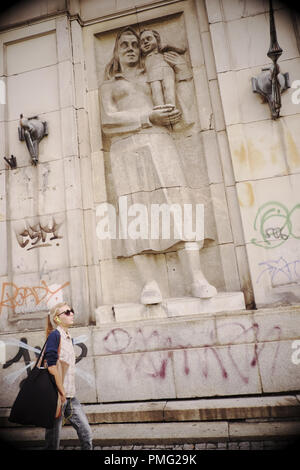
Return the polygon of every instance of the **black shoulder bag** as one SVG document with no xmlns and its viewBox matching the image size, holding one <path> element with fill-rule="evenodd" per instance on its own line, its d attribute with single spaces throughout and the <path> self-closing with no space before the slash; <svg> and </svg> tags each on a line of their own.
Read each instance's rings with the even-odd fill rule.
<svg viewBox="0 0 300 470">
<path fill-rule="evenodd" d="M 25 380 L 20 390 L 12 407 L 9 419 L 10 422 L 26 425 L 33 425 L 41 427 L 49 428 L 53 427 L 57 408 L 58 396 L 58 392 L 54 376 L 49 372 L 47 368 L 41 367 L 42 360 L 47 341 L 46 341 L 36 362 L 33 369 Z"/>
</svg>

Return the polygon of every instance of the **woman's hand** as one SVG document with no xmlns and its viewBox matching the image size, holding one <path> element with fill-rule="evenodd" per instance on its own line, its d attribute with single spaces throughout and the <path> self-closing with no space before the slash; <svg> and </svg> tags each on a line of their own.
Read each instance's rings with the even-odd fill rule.
<svg viewBox="0 0 300 470">
<path fill-rule="evenodd" d="M 149 117 L 150 122 L 155 125 L 162 125 L 166 126 L 168 125 L 177 123 L 181 118 L 181 112 L 172 105 L 166 104 L 167 105 L 162 105 L 153 109 L 150 114 Z"/>
<path fill-rule="evenodd" d="M 63 393 L 59 392 L 61 401 L 61 404 L 64 404 L 66 401 L 66 397 L 65 393 Z"/>
<path fill-rule="evenodd" d="M 168 51 L 170 52 L 165 52 L 163 55 L 165 61 L 174 69 L 175 73 L 188 71 L 189 70 L 186 62 L 182 55 L 181 55 L 174 51 Z"/>
</svg>

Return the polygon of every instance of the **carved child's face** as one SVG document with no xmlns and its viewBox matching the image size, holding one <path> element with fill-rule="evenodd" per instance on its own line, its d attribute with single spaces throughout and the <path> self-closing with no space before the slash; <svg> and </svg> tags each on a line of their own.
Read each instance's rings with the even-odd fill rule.
<svg viewBox="0 0 300 470">
<path fill-rule="evenodd" d="M 147 54 L 152 51 L 158 49 L 158 46 L 157 41 L 152 31 L 144 31 L 141 35 L 140 37 L 141 49 L 144 54 Z"/>
<path fill-rule="evenodd" d="M 118 44 L 118 48 L 120 64 L 130 65 L 134 65 L 138 62 L 139 58 L 139 54 L 140 54 L 138 41 L 137 37 L 132 34 L 128 33 L 123 33 L 119 39 Z"/>
</svg>

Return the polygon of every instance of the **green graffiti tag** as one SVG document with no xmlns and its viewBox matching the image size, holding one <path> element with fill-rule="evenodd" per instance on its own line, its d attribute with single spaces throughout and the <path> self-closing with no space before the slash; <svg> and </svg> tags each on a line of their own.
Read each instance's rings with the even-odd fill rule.
<svg viewBox="0 0 300 470">
<path fill-rule="evenodd" d="M 293 223 L 292 216 L 295 215 L 296 210 L 300 208 L 300 203 L 294 206 L 290 212 L 282 203 L 276 201 L 272 201 L 262 205 L 258 211 L 254 221 L 254 229 L 260 233 L 262 239 L 251 238 L 251 241 L 254 245 L 268 249 L 279 247 L 290 238 L 300 239 L 300 235 L 298 236 L 292 231 L 295 230 L 295 223 L 293 228 Z M 299 225 L 300 216 L 298 222 L 298 227 Z"/>
</svg>

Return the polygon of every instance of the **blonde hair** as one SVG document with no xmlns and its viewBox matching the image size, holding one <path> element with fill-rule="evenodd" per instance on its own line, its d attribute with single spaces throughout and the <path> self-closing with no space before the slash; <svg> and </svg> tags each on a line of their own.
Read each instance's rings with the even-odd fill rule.
<svg viewBox="0 0 300 470">
<path fill-rule="evenodd" d="M 49 335 L 55 328 L 56 322 L 54 319 L 57 314 L 57 312 L 62 306 L 67 305 L 67 302 L 61 302 L 52 307 L 48 315 L 47 314 L 46 331 L 46 339 L 47 339 Z"/>
</svg>

